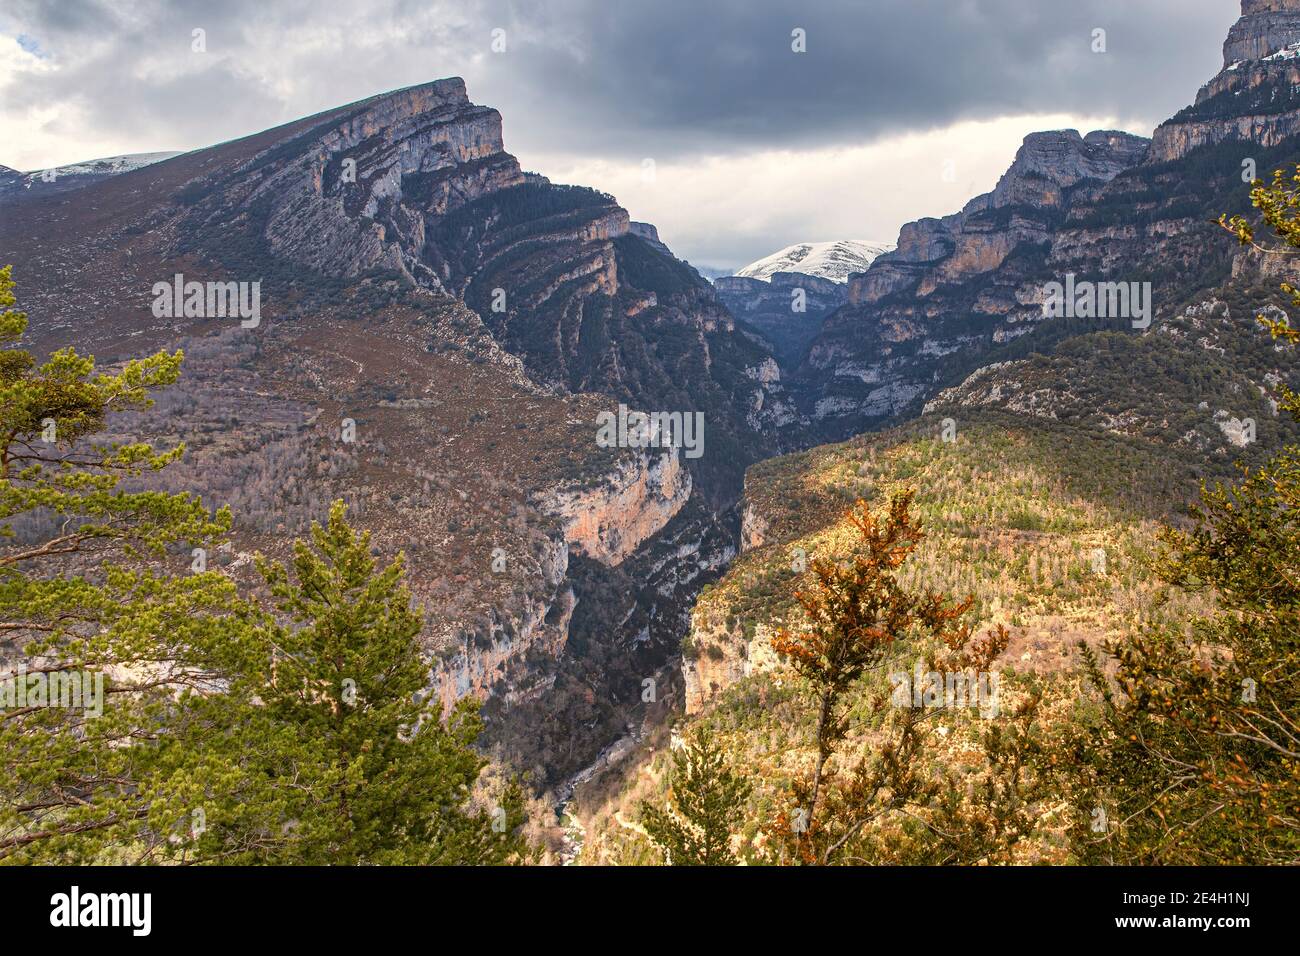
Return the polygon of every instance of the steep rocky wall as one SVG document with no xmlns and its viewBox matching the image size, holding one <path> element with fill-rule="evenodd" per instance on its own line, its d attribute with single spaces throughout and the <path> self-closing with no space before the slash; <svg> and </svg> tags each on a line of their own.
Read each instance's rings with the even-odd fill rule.
<svg viewBox="0 0 1300 956">
<path fill-rule="evenodd" d="M 507 608 L 492 611 L 487 620 L 464 629 L 451 649 L 434 662 L 431 675 L 433 691 L 447 711 L 463 696 L 472 695 L 482 698 L 494 693 L 512 704 L 536 697 L 554 682 L 553 669 L 534 670 L 526 665 L 528 657 L 558 659 L 566 643 L 575 601 L 573 590 L 566 581 L 569 553 L 566 540 L 558 538 L 551 541 L 542 562 L 541 598 L 521 593 Z"/>
<path fill-rule="evenodd" d="M 1242 17 L 1231 27 L 1224 45 L 1224 65 L 1225 69 L 1240 61 L 1257 60 L 1289 44 L 1300 41 L 1300 4 L 1295 0 L 1242 0 Z"/>
<path fill-rule="evenodd" d="M 1151 143 L 1122 132 L 1098 131 L 1082 137 L 1070 130 L 1030 135 L 996 188 L 950 216 L 918 220 L 901 228 L 897 250 L 878 257 L 866 271 L 850 278 L 850 303 L 829 316 L 800 368 L 786 382 L 823 438 L 838 439 L 916 409 L 939 389 L 962 379 L 987 361 L 997 361 L 1008 344 L 1031 333 L 1046 348 L 1055 332 L 1043 324 L 1044 287 L 1070 274 L 1095 281 L 1154 281 L 1154 322 L 1172 315 L 1170 307 L 1199 288 L 1187 288 L 1188 277 L 1208 285 L 1242 266 L 1229 249 L 1213 241 L 1212 210 L 1240 209 L 1244 200 L 1243 157 L 1257 159 L 1259 177 L 1288 162 L 1300 135 L 1300 0 L 1247 0 L 1225 46 L 1225 68 L 1202 88 L 1193 104 L 1157 128 Z M 1201 150 L 1218 149 L 1213 163 Z"/>
<path fill-rule="evenodd" d="M 682 466 L 678 448 L 663 452 L 633 456 L 622 461 L 617 470 L 597 486 L 549 493 L 542 498 L 541 506 L 563 522 L 565 539 L 573 550 L 610 566 L 620 564 L 646 540 L 663 529 L 681 509 L 692 492 L 691 474 Z"/>
<path fill-rule="evenodd" d="M 738 681 L 751 674 L 774 670 L 780 666 L 780 659 L 771 646 L 772 630 L 766 623 L 759 623 L 749 639 L 738 626 L 729 630 L 709 606 L 701 606 L 692 616 L 690 633 L 684 645 L 690 650 L 682 658 L 682 670 L 685 709 L 688 716 L 701 712 L 713 698 Z"/>
</svg>

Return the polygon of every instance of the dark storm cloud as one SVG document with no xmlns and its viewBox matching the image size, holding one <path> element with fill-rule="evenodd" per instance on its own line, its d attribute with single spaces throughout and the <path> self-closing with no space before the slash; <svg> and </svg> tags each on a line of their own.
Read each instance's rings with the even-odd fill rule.
<svg viewBox="0 0 1300 956">
<path fill-rule="evenodd" d="M 865 143 L 884 134 L 935 128 L 960 120 L 1039 112 L 1110 115 L 1137 126 L 1154 124 L 1182 107 L 1218 67 L 1222 37 L 1239 10 L 1236 0 L 836 0 L 793 3 L 748 0 L 595 0 L 453 3 L 364 0 L 172 0 L 7 0 L 0 18 L 0 32 L 34 41 L 60 69 L 18 73 L 0 92 L 2 110 L 71 104 L 80 108 L 79 121 L 140 136 L 140 148 L 215 142 L 383 90 L 454 74 L 466 76 L 472 98 L 503 110 L 512 148 L 619 156 L 660 156 Z M 207 30 L 208 53 L 191 54 L 190 35 L 195 26 Z M 791 30 L 806 30 L 807 53 L 791 52 Z M 491 30 L 505 29 L 506 53 L 490 52 Z M 1091 52 L 1093 29 L 1106 29 L 1107 53 Z"/>
<path fill-rule="evenodd" d="M 1219 68 L 1221 41 L 1239 9 L 1236 0 L 869 0 L 804 3 L 663 0 L 600 5 L 599 11 L 569 20 L 579 57 L 555 45 L 528 45 L 502 66 L 518 84 L 513 95 L 529 99 L 522 121 L 530 126 L 564 115 L 562 126 L 584 146 L 644 152 L 646 139 L 657 139 L 665 150 L 742 148 L 756 145 L 800 147 L 863 142 L 882 134 L 938 127 L 956 121 L 1037 112 L 1114 115 L 1138 125 L 1157 123 L 1188 103 L 1197 88 Z M 807 30 L 807 53 L 791 52 L 791 29 Z M 1106 54 L 1092 52 L 1093 29 L 1106 29 Z"/>
</svg>

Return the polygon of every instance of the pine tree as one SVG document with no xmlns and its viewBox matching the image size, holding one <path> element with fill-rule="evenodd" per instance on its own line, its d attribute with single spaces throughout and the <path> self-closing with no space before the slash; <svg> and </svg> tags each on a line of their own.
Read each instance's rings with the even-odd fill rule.
<svg viewBox="0 0 1300 956">
<path fill-rule="evenodd" d="M 219 814 L 216 792 L 225 788 L 224 809 L 243 806 L 243 794 L 227 784 L 238 775 L 241 745 L 220 746 L 240 734 L 249 700 L 237 688 L 213 698 L 205 692 L 250 650 L 247 616 L 230 581 L 212 570 L 193 571 L 192 548 L 208 548 L 225 534 L 231 522 L 228 511 L 212 514 L 195 495 L 140 491 L 138 478 L 173 464 L 184 447 L 160 452 L 146 443 L 99 445 L 91 440 L 112 412 L 149 407 L 151 393 L 178 380 L 181 352 L 126 362 L 117 372 L 98 372 L 94 359 L 63 348 L 42 364 L 19 346 L 28 318 L 16 309 L 10 266 L 0 270 L 0 643 L 0 751 L 5 754 L 6 773 L 0 777 L 0 859 L 10 862 L 123 862 L 169 858 L 184 852 L 207 807 Z"/>
<path fill-rule="evenodd" d="M 310 543 L 295 542 L 291 568 L 263 559 L 258 562 L 277 612 L 263 632 L 274 659 L 272 678 L 262 694 L 268 717 L 278 726 L 298 730 L 291 764 L 303 782 L 300 793 L 286 803 L 290 834 L 266 860 L 254 853 L 257 862 L 325 864 L 496 864 L 522 861 L 531 852 L 519 830 L 525 822 L 521 789 L 511 784 L 489 806 L 474 787 L 487 761 L 472 748 L 482 729 L 477 702 L 465 698 L 444 718 L 438 700 L 429 694 L 429 666 L 416 641 L 423 624 L 403 583 L 404 559 L 401 555 L 381 569 L 371 553 L 370 534 L 355 532 L 346 522 L 343 502 L 334 502 L 326 525 L 313 524 Z M 288 773 L 283 754 L 272 754 L 271 772 Z"/>
<path fill-rule="evenodd" d="M 522 791 L 514 783 L 491 795 L 475 791 L 485 760 L 472 749 L 481 729 L 476 703 L 464 700 L 445 717 L 425 693 L 428 670 L 416 639 L 421 623 L 402 584 L 402 559 L 378 569 L 367 538 L 349 528 L 337 503 L 325 528 L 314 527 L 312 544 L 296 543 L 292 569 L 260 561 L 271 608 L 241 594 L 232 578 L 206 567 L 206 554 L 223 541 L 232 523 L 227 508 L 213 514 L 195 495 L 147 491 L 147 477 L 177 461 L 184 446 L 161 452 L 147 443 L 100 445 L 93 440 L 115 410 L 148 408 L 152 392 L 177 382 L 183 355 L 162 352 L 107 374 L 69 348 L 41 363 L 17 345 L 26 328 L 8 267 L 0 271 L 0 640 L 0 747 L 7 769 L 0 777 L 0 861 L 15 863 L 498 863 L 522 860 L 530 851 L 518 831 L 524 819 Z M 54 679 L 77 687 L 76 707 L 46 691 Z"/>
<path fill-rule="evenodd" d="M 730 846 L 733 828 L 751 791 L 751 784 L 728 767 L 721 749 L 708 729 L 700 728 L 673 755 L 670 802 L 667 808 L 662 809 L 647 802 L 642 802 L 642 824 L 652 840 L 662 853 L 666 864 L 685 866 L 731 866 L 738 862 Z"/>
</svg>

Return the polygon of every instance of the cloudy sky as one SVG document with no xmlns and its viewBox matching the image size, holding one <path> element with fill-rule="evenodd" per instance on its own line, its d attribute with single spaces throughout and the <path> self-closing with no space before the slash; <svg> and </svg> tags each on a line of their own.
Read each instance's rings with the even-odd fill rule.
<svg viewBox="0 0 1300 956">
<path fill-rule="evenodd" d="M 1143 134 L 1185 105 L 1220 66 L 1223 37 L 1240 10 L 1235 0 L 414 0 L 5 0 L 0 6 L 0 164 L 27 170 L 114 154 L 201 147 L 384 91 L 455 74 L 466 78 L 471 98 L 503 112 L 506 144 L 528 170 L 612 191 L 635 218 L 654 222 L 673 250 L 698 265 L 730 269 L 793 242 L 848 238 L 893 240 L 906 220 L 956 211 L 971 196 L 991 188 L 1027 132 L 1058 128 L 1120 128 Z M 804 31 L 806 51 L 793 51 L 795 30 Z M 203 30 L 206 51 L 195 52 L 194 30 Z M 1104 30 L 1105 53 L 1093 51 L 1097 30 Z"/>
</svg>

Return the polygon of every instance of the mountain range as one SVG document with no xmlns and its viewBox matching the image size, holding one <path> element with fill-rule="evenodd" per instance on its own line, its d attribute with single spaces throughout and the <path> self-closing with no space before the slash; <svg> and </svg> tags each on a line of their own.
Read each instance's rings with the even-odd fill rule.
<svg viewBox="0 0 1300 956">
<path fill-rule="evenodd" d="M 470 101 L 461 79 L 447 79 L 378 96 L 258 134 L 67 188 L 66 180 L 33 178 L 21 199 L 0 195 L 0 258 L 14 263 L 35 349 L 54 349 L 72 338 L 107 364 L 165 345 L 186 349 L 185 382 L 146 416 L 120 420 L 115 427 L 188 442 L 186 466 L 176 477 L 238 511 L 236 568 L 255 547 L 273 552 L 343 496 L 386 550 L 408 549 L 414 594 L 430 608 L 426 635 L 436 692 L 449 701 L 469 691 L 491 697 L 487 716 L 503 740 L 524 725 L 513 759 L 546 777 L 584 760 L 640 701 L 641 680 L 674 655 L 695 590 L 734 553 L 737 499 L 745 465 L 776 450 L 792 417 L 770 353 L 740 332 L 710 285 L 605 194 L 524 172 L 503 146 L 500 113 Z M 677 448 L 598 447 L 596 417 L 619 406 L 705 415 L 708 455 L 685 460 Z M 258 282 L 261 317 L 254 328 L 229 317 L 158 317 L 154 288 L 179 275 L 187 282 Z M 356 440 L 343 441 L 343 422 L 351 423 Z"/>
<path fill-rule="evenodd" d="M 789 581 L 787 549 L 833 537 L 845 500 L 932 467 L 944 421 L 984 451 L 962 447 L 971 481 L 959 503 L 926 503 L 957 539 L 974 508 L 993 506 L 983 544 L 1015 550 L 1020 535 L 1061 534 L 1042 545 L 1059 566 L 1091 536 L 1134 542 L 1178 495 L 1295 435 L 1275 411 L 1278 384 L 1295 381 L 1295 364 L 1252 321 L 1273 297 L 1280 276 L 1215 226 L 1219 214 L 1248 209 L 1249 176 L 1300 162 L 1300 0 L 1244 0 L 1218 75 L 1148 139 L 1120 131 L 1048 131 L 1028 136 L 996 187 L 947 217 L 907 223 L 895 243 L 799 243 L 711 284 L 607 194 L 527 172 L 505 148 L 500 112 L 473 102 L 457 77 L 382 94 L 233 141 L 153 161 L 79 165 L 49 178 L 0 168 L 0 262 L 12 262 L 35 351 L 75 344 L 109 365 L 160 347 L 185 349 L 185 377 L 152 410 L 113 418 L 109 433 L 187 443 L 186 459 L 167 480 L 233 506 L 238 523 L 223 565 L 241 575 L 257 548 L 275 555 L 341 496 L 383 551 L 407 550 L 413 595 L 425 608 L 431 687 L 446 703 L 470 692 L 484 698 L 493 758 L 521 770 L 538 789 L 566 787 L 582 769 L 639 751 L 683 702 L 693 716 L 726 701 L 729 689 L 773 663 L 762 642 L 782 612 L 769 598 Z M 597 442 L 598 416 L 632 410 L 703 415 L 704 454 Z M 1150 315 L 1048 317 L 1049 289 L 1065 281 L 1149 287 Z M 158 309 L 158 289 L 179 282 L 258 284 L 259 317 Z M 1027 518 L 996 492 L 991 447 L 1022 464 L 1027 488 L 1051 500 Z M 1025 588 L 1017 648 L 1051 654 L 1052 626 L 1029 613 L 1037 592 Z M 1115 619 L 1110 594 L 1089 594 L 1092 638 Z M 1115 463 L 1099 477 L 1085 467 L 1099 457 Z"/>
</svg>

